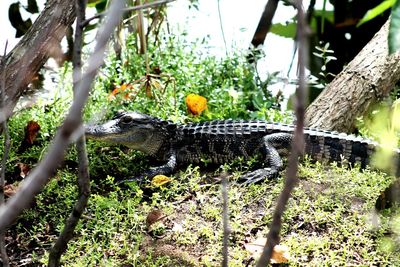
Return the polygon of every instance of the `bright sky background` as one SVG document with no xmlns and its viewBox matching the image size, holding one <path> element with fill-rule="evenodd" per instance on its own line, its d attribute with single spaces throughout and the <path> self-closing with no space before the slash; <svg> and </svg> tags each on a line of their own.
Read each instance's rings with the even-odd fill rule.
<svg viewBox="0 0 400 267">
<path fill-rule="evenodd" d="M 194 10 L 190 11 L 187 8 L 187 1 L 183 0 L 178 0 L 170 5 L 168 19 L 173 24 L 181 24 L 180 27 L 188 27 L 190 30 L 189 38 L 202 38 L 210 35 L 209 42 L 211 47 L 215 47 L 209 52 L 225 54 L 218 13 L 218 6 L 216 0 L 200 0 L 200 11 Z M 266 0 L 255 0 L 247 1 L 246 5 L 243 0 L 220 0 L 221 14 L 228 50 L 233 47 L 244 48 L 248 47 L 265 5 Z M 19 41 L 14 38 L 15 30 L 11 25 L 8 19 L 8 8 L 10 4 L 16 2 L 16 0 L 1 0 L 0 17 L 1 32 L 0 39 L 0 50 L 3 50 L 6 40 L 9 42 L 8 46 L 9 50 Z M 292 47 L 292 41 L 287 39 L 282 38 L 269 34 L 266 43 L 267 51 L 271 51 L 271 55 L 282 54 L 276 52 L 291 51 Z M 277 13 L 274 22 L 283 22 L 291 18 L 295 13 L 293 8 L 287 7 L 280 5 Z M 277 64 L 279 69 L 286 64 L 280 56 L 278 60 L 273 60 Z M 44 5 L 45 0 L 37 0 L 40 10 L 42 10 Z M 22 15 L 24 19 L 28 18 L 30 14 L 25 12 L 21 9 Z M 25 4 L 26 0 L 20 1 Z M 36 14 L 33 19 L 37 18 Z"/>
<path fill-rule="evenodd" d="M 174 24 L 181 24 L 180 27 L 187 27 L 189 34 L 189 39 L 201 38 L 209 36 L 210 53 L 225 56 L 225 50 L 218 12 L 218 1 L 200 0 L 200 11 L 195 10 L 188 12 L 183 8 L 185 5 L 179 4 L 179 0 L 174 3 L 169 11 L 168 20 Z M 220 5 L 222 24 L 227 44 L 228 52 L 234 47 L 244 49 L 248 48 L 266 3 L 266 0 L 254 0 L 245 2 L 240 0 L 220 0 Z M 291 39 L 283 38 L 272 34 L 268 34 L 265 44 L 267 55 L 275 70 L 281 70 L 287 68 L 291 59 L 291 53 L 293 49 L 293 43 Z M 284 22 L 294 16 L 295 12 L 293 8 L 279 5 L 274 22 Z"/>
</svg>

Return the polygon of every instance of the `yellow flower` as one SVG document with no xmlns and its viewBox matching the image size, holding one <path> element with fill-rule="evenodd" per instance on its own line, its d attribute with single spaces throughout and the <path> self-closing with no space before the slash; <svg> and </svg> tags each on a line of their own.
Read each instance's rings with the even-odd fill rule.
<svg viewBox="0 0 400 267">
<path fill-rule="evenodd" d="M 154 176 L 151 182 L 153 186 L 159 187 L 171 181 L 172 179 L 164 175 L 158 175 Z"/>
</svg>

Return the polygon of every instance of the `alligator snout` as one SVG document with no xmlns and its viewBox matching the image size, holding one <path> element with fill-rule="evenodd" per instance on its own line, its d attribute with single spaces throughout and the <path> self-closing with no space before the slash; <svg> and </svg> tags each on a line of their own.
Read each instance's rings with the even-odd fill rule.
<svg viewBox="0 0 400 267">
<path fill-rule="evenodd" d="M 85 128 L 85 133 L 86 137 L 94 139 L 94 138 L 99 137 L 105 134 L 105 130 L 101 126 L 97 125 L 93 125 L 93 126 L 86 125 Z"/>
</svg>

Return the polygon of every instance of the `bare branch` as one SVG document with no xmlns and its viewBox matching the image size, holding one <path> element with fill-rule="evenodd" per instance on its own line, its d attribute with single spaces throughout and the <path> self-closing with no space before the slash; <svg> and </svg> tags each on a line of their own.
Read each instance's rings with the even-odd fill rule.
<svg viewBox="0 0 400 267">
<path fill-rule="evenodd" d="M 228 178 L 226 173 L 222 173 L 222 188 L 223 208 L 223 250 L 222 248 L 223 259 L 222 266 L 224 267 L 228 267 L 228 248 L 229 242 L 228 244 L 230 231 L 229 225 L 229 221 L 228 200 Z"/>
<path fill-rule="evenodd" d="M 78 139 L 76 146 L 78 154 L 78 182 L 79 194 L 78 199 L 64 227 L 64 228 L 50 252 L 49 257 L 48 266 L 59 266 L 62 253 L 66 251 L 68 242 L 72 239 L 75 228 L 87 205 L 90 194 L 90 182 L 88 166 L 88 160 L 85 143 L 85 136 L 81 135 Z M 82 77 L 82 69 L 81 54 L 83 43 L 83 29 L 81 24 L 85 17 L 86 0 L 76 0 L 76 7 L 77 19 L 75 33 L 75 39 L 73 53 L 73 73 L 74 95 L 76 97 L 76 90 Z"/>
<path fill-rule="evenodd" d="M 251 44 L 252 46 L 249 48 L 256 48 L 260 45 L 264 43 L 266 36 L 270 29 L 272 24 L 272 20 L 275 14 L 276 10 L 278 6 L 279 0 L 268 0 L 258 24 L 258 25 L 252 39 Z M 251 54 L 254 52 L 250 51 L 250 53 L 247 57 L 248 62 L 252 63 L 257 60 L 255 55 Z"/>
<path fill-rule="evenodd" d="M 17 217 L 25 208 L 27 208 L 34 198 L 42 189 L 47 182 L 55 173 L 73 136 L 79 136 L 83 134 L 83 129 L 81 126 L 81 119 L 80 115 L 88 97 L 91 85 L 97 73 L 98 69 L 103 63 L 104 55 L 108 41 L 113 31 L 120 19 L 122 13 L 121 11 L 124 5 L 124 1 L 120 0 L 116 0 L 111 3 L 109 16 L 106 17 L 106 20 L 99 30 L 97 41 L 94 52 L 90 57 L 88 61 L 88 67 L 85 74 L 80 81 L 76 91 L 76 96 L 71 106 L 68 114 L 62 125 L 58 131 L 46 156 L 34 170 L 30 173 L 17 192 L 6 204 L 0 208 L 0 231 L 4 231 Z"/>
<path fill-rule="evenodd" d="M 8 158 L 11 143 L 10 140 L 10 136 L 8 127 L 7 120 L 4 120 L 2 124 L 4 140 L 4 153 L 2 159 L 1 167 L 0 184 L 0 208 L 5 202 L 4 189 L 5 183 L 6 165 Z M 3 71 L 1 79 L 0 92 L 0 105 L 2 109 L 5 104 L 5 96 L 6 76 L 5 61 L 8 42 L 6 41 L 4 52 L 1 62 L 1 64 Z M 1 260 L 2 266 L 7 267 L 9 266 L 9 261 L 8 256 L 6 251 L 5 236 L 5 231 L 0 231 L 0 250 Z"/>
<path fill-rule="evenodd" d="M 219 21 L 220 26 L 221 34 L 222 35 L 225 49 L 225 53 L 228 58 L 228 53 L 227 44 L 226 40 L 225 33 L 222 21 L 222 16 L 220 4 L 220 0 L 217 0 L 218 13 Z"/>
<path fill-rule="evenodd" d="M 67 29 L 73 22 L 75 18 L 75 10 L 73 2 L 69 1 L 55 0 L 48 0 L 44 9 L 29 30 L 12 50 L 5 58 L 5 66 L 0 69 L 0 75 L 7 70 L 5 91 L 6 105 L 0 111 L 0 124 L 11 115 L 16 103 L 38 71 L 52 54 L 56 51 L 60 52 L 59 48 L 59 44 L 65 35 Z"/>
<path fill-rule="evenodd" d="M 273 249 L 279 242 L 279 235 L 282 223 L 282 216 L 293 189 L 296 185 L 298 181 L 297 173 L 298 169 L 298 159 L 304 152 L 304 137 L 303 133 L 306 92 L 306 84 L 305 69 L 308 51 L 307 40 L 307 35 L 308 31 L 304 13 L 302 6 L 302 0 L 296 0 L 296 5 L 298 12 L 297 16 L 298 24 L 297 32 L 299 45 L 298 44 L 299 50 L 298 58 L 299 66 L 299 84 L 296 93 L 296 115 L 297 119 L 296 126 L 292 143 L 292 149 L 289 157 L 285 183 L 284 187 L 279 197 L 269 232 L 267 236 L 267 241 L 260 259 L 256 267 L 263 267 L 268 265 L 272 255 Z"/>
<path fill-rule="evenodd" d="M 127 8 L 124 8 L 123 11 L 124 13 L 132 11 L 142 10 L 154 7 L 172 2 L 177 0 L 158 0 L 160 1 L 156 1 L 149 3 L 148 3 L 141 5 L 136 6 Z M 103 17 L 108 13 L 106 12 L 102 12 L 82 22 L 82 28 L 86 27 L 92 20 L 97 19 Z"/>
<path fill-rule="evenodd" d="M 261 44 L 263 44 L 267 34 L 269 31 L 272 24 L 272 20 L 275 14 L 279 1 L 280 0 L 268 0 L 257 27 L 252 40 L 251 43 L 254 47 L 256 47 Z"/>
</svg>

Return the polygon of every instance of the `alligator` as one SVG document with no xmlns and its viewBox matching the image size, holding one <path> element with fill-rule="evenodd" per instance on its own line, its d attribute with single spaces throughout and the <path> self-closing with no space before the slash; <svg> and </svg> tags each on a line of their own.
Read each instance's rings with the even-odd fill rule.
<svg viewBox="0 0 400 267">
<path fill-rule="evenodd" d="M 267 122 L 258 120 L 218 120 L 195 123 L 179 124 L 137 112 L 118 112 L 111 120 L 103 124 L 86 126 L 85 131 L 87 138 L 123 145 L 140 151 L 155 158 L 164 163 L 163 165 L 153 168 L 134 178 L 121 181 L 124 182 L 146 178 L 151 178 L 158 174 L 168 175 L 174 172 L 180 164 L 199 163 L 205 160 L 212 163 L 221 164 L 232 161 L 234 158 L 241 157 L 248 159 L 256 155 L 261 156 L 265 163 L 265 167 L 243 174 L 240 178 L 246 183 L 255 183 L 270 178 L 276 177 L 283 166 L 283 162 L 281 156 L 287 154 L 290 149 L 294 129 L 294 125 Z M 310 128 L 304 128 L 305 145 L 304 152 L 316 161 L 326 161 L 347 162 L 352 165 L 357 164 L 363 169 L 370 163 L 370 157 L 379 145 L 375 142 L 348 134 Z M 396 149 L 395 162 L 399 162 L 400 150 Z M 396 176 L 400 175 L 400 168 L 396 167 Z"/>
</svg>

